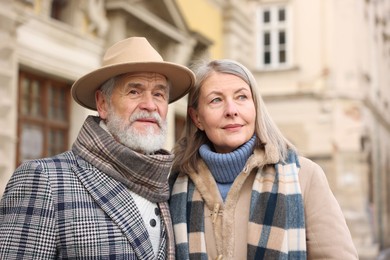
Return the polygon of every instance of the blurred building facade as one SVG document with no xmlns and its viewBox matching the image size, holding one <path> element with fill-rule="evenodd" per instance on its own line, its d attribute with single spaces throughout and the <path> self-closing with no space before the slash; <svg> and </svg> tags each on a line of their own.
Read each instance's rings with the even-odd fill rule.
<svg viewBox="0 0 390 260">
<path fill-rule="evenodd" d="M 145 36 L 159 52 L 165 60 L 187 65 L 195 53 L 207 47 L 201 37 L 189 31 L 185 22 L 175 2 L 170 0 L 158 1 L 122 1 L 87 0 L 83 1 L 71 0 L 0 0 L 0 116 L 0 194 L 4 191 L 5 185 L 15 168 L 24 160 L 48 156 L 70 149 L 86 116 L 97 112 L 87 110 L 73 102 L 69 92 L 72 84 L 76 79 L 94 69 L 99 67 L 105 49 L 117 41 L 132 36 Z M 185 100 L 171 104 L 168 119 L 170 134 L 166 146 L 171 148 L 183 124 L 186 107 Z"/>
<path fill-rule="evenodd" d="M 333 0 L 321 1 L 298 0 L 294 1 L 263 1 L 256 1 L 256 27 L 253 40 L 256 44 L 256 59 L 253 67 L 271 113 L 287 137 L 294 142 L 303 154 L 320 164 L 325 171 L 331 187 L 342 208 L 356 245 L 361 259 L 373 259 L 378 250 L 390 247 L 390 168 L 389 164 L 390 148 L 390 106 L 390 1 Z"/>
<path fill-rule="evenodd" d="M 23 160 L 50 155 L 69 149 L 87 115 L 95 112 L 85 110 L 73 102 L 69 94 L 71 83 L 82 75 L 99 66 L 101 57 L 106 47 L 119 40 L 131 36 L 146 36 L 166 60 L 188 65 L 194 60 L 204 57 L 236 59 L 252 70 L 258 81 L 269 111 L 282 131 L 298 148 L 301 153 L 320 164 L 327 175 L 331 188 L 342 208 L 361 259 L 374 259 L 380 250 L 390 246 L 390 103 L 390 3 L 384 1 L 362 0 L 190 0 L 0 0 L 0 127 L 0 195 L 16 166 Z M 186 111 L 186 99 L 170 104 L 169 121 L 170 133 L 167 148 L 171 148 L 182 129 Z"/>
</svg>

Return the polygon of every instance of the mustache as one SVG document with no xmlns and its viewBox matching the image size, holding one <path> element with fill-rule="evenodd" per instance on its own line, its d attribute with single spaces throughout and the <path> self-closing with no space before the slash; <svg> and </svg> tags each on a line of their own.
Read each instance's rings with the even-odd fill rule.
<svg viewBox="0 0 390 260">
<path fill-rule="evenodd" d="M 157 123 L 160 128 L 163 126 L 163 120 L 157 112 L 150 112 L 142 111 L 131 115 L 129 119 L 130 123 L 131 124 L 140 119 L 148 118 L 152 118 L 152 119 L 156 120 Z"/>
</svg>

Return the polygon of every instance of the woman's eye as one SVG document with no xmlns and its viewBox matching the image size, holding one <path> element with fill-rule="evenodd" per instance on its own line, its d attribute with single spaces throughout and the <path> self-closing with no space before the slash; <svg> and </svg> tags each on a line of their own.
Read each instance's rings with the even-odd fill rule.
<svg viewBox="0 0 390 260">
<path fill-rule="evenodd" d="M 217 103 L 221 101 L 221 99 L 219 98 L 215 98 L 213 99 L 212 99 L 210 103 Z"/>
<path fill-rule="evenodd" d="M 243 100 L 247 99 L 247 96 L 245 95 L 240 95 L 239 94 L 238 99 Z"/>
</svg>

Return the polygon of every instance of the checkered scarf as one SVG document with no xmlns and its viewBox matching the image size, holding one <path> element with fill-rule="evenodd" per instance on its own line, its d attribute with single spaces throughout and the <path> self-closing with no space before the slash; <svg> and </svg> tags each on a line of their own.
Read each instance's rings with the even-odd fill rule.
<svg viewBox="0 0 390 260">
<path fill-rule="evenodd" d="M 161 213 L 162 220 L 165 224 L 165 231 L 168 238 L 167 245 L 167 259 L 174 259 L 174 243 L 171 220 L 167 201 L 169 197 L 169 192 L 168 177 L 174 156 L 165 150 L 161 150 L 153 155 L 146 155 L 138 153 L 121 144 L 114 140 L 112 136 L 99 126 L 100 117 L 88 116 L 84 123 L 72 148 L 73 152 L 81 157 L 109 176 L 124 184 L 132 191 L 154 203 L 158 203 Z"/>
<path fill-rule="evenodd" d="M 265 166 L 258 168 L 252 188 L 251 201 L 248 226 L 247 259 L 306 259 L 306 244 L 303 200 L 298 180 L 299 162 L 295 152 L 290 152 L 287 162 L 274 164 L 274 168 Z M 174 184 L 170 201 L 171 212 L 176 242 L 176 255 L 178 259 L 208 259 L 204 230 L 204 206 L 205 201 L 203 191 L 199 191 L 203 187 L 199 187 L 191 180 L 191 175 L 196 173 L 191 173 L 187 175 L 179 175 Z M 222 259 L 231 259 L 235 257 L 227 255 L 223 248 L 229 247 L 226 245 L 220 246 L 224 243 L 220 235 L 216 234 L 217 251 Z M 250 162 L 255 157 L 252 156 L 245 167 L 252 167 Z"/>
</svg>

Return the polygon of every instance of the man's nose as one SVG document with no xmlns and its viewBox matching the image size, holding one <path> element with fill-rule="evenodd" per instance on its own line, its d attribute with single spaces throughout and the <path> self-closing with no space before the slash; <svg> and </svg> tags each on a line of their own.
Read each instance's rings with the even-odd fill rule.
<svg viewBox="0 0 390 260">
<path fill-rule="evenodd" d="M 149 111 L 153 111 L 157 110 L 157 106 L 154 99 L 152 94 L 150 93 L 144 93 L 144 94 L 141 101 L 140 102 L 139 107 L 142 109 L 144 109 Z"/>
</svg>

